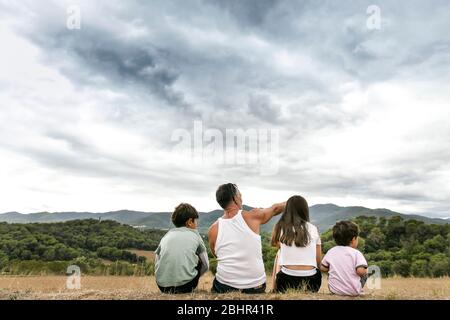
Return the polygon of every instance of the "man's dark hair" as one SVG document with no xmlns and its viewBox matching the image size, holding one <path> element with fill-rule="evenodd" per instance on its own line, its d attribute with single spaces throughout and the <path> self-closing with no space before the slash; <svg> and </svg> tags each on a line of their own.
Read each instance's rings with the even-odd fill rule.
<svg viewBox="0 0 450 320">
<path fill-rule="evenodd" d="M 353 238 L 358 237 L 359 233 L 359 229 L 358 225 L 353 222 L 349 221 L 340 221 L 335 224 L 335 225 L 332 230 L 333 232 L 333 237 L 337 245 L 344 246 L 348 246 L 352 240 Z"/>
<path fill-rule="evenodd" d="M 216 200 L 223 209 L 225 209 L 230 203 L 234 201 L 235 203 L 235 198 L 238 192 L 238 188 L 235 184 L 231 183 L 227 183 L 220 186 L 218 188 L 216 192 Z"/>
<path fill-rule="evenodd" d="M 173 223 L 177 228 L 186 226 L 186 222 L 190 219 L 198 219 L 199 215 L 197 211 L 194 207 L 189 204 L 185 203 L 182 203 L 176 207 L 174 212 L 172 214 L 171 219 Z"/>
</svg>

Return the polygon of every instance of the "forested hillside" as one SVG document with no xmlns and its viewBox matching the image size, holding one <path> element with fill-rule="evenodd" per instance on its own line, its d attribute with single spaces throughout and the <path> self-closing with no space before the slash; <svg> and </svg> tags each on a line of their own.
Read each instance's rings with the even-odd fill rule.
<svg viewBox="0 0 450 320">
<path fill-rule="evenodd" d="M 141 230 L 112 221 L 98 221 L 93 219 L 43 224 L 14 224 L 0 223 L 0 271 L 4 274 L 64 274 L 68 265 L 75 264 L 81 267 L 84 273 L 107 275 L 151 275 L 154 271 L 153 259 L 148 259 L 135 253 L 135 249 L 149 251 L 155 250 L 160 240 L 166 231 L 154 230 Z M 354 219 L 361 229 L 359 248 L 364 254 L 370 265 L 379 265 L 384 276 L 398 275 L 402 276 L 435 277 L 450 275 L 450 225 L 427 224 L 421 221 L 407 220 L 397 216 L 391 218 L 362 216 Z M 270 246 L 270 233 L 262 232 L 264 262 L 267 270 L 271 271 L 276 253 L 276 249 Z M 331 230 L 321 234 L 324 254 L 335 245 Z M 216 261 L 211 255 L 211 269 L 215 271 Z"/>
<path fill-rule="evenodd" d="M 83 268 L 85 272 L 121 274 L 128 274 L 138 266 L 141 272 L 153 266 L 153 262 L 146 261 L 146 257 L 139 257 L 130 249 L 155 250 L 164 231 L 148 230 L 142 231 L 135 228 L 112 221 L 100 221 L 92 220 L 78 220 L 61 223 L 37 224 L 14 224 L 0 223 L 0 270 L 4 273 L 37 273 L 41 272 L 58 273 L 64 273 L 65 267 L 70 262 Z"/>
</svg>

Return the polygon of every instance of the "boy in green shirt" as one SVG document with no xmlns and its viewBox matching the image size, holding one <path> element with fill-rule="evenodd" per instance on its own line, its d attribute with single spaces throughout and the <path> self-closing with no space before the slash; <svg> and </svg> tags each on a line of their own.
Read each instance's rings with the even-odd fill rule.
<svg viewBox="0 0 450 320">
<path fill-rule="evenodd" d="M 203 241 L 197 230 L 199 216 L 197 210 L 189 204 L 181 203 L 175 210 L 172 215 L 171 219 L 176 228 L 171 229 L 167 233 L 161 240 L 156 252 L 155 274 L 158 287 L 164 293 L 190 293 L 197 287 L 200 276 L 207 272 L 209 267 L 208 255 Z"/>
</svg>

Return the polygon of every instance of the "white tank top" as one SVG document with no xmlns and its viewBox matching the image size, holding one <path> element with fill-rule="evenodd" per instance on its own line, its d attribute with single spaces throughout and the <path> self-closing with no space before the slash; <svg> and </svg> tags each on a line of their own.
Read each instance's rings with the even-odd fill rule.
<svg viewBox="0 0 450 320">
<path fill-rule="evenodd" d="M 246 289 L 260 286 L 266 282 L 266 276 L 262 254 L 261 237 L 250 229 L 242 215 L 242 209 L 233 218 L 229 219 L 218 218 L 218 233 L 215 248 L 218 263 L 217 267 L 216 278 L 220 283 L 239 289 Z"/>
</svg>

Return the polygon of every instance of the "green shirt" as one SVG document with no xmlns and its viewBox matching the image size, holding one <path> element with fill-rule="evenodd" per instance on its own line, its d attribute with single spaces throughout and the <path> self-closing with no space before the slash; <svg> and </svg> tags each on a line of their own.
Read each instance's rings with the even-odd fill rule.
<svg viewBox="0 0 450 320">
<path fill-rule="evenodd" d="M 162 287 L 171 287 L 184 285 L 192 280 L 197 276 L 198 272 L 196 268 L 199 262 L 199 255 L 207 250 L 202 239 L 197 230 L 184 227 L 170 229 L 167 234 L 162 238 L 156 252 L 159 258 L 156 263 L 156 270 L 155 272 L 157 284 Z"/>
</svg>

